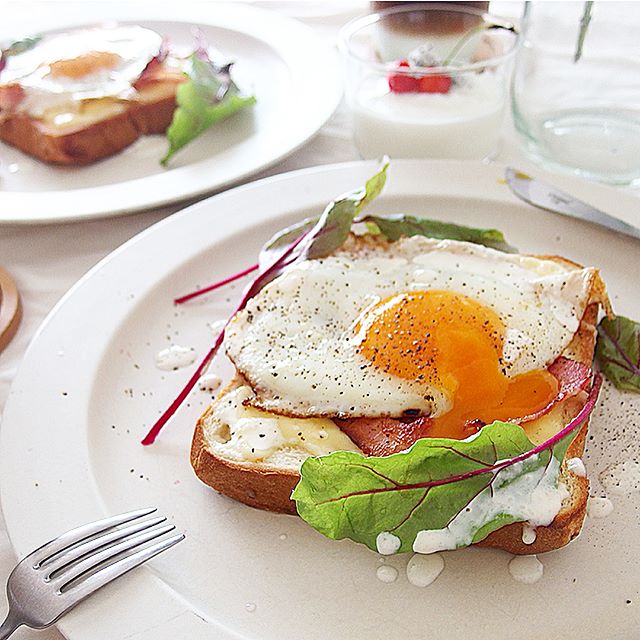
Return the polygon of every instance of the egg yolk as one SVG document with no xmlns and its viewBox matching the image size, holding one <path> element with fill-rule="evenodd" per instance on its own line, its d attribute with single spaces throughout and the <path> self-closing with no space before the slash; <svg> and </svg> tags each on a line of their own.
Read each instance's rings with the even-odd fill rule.
<svg viewBox="0 0 640 640">
<path fill-rule="evenodd" d="M 55 78 L 61 77 L 80 78 L 97 71 L 104 69 L 111 69 L 117 66 L 122 60 L 121 56 L 113 52 L 103 51 L 92 51 L 70 59 L 63 59 L 50 63 L 49 68 L 49 75 Z"/>
<path fill-rule="evenodd" d="M 495 312 L 466 296 L 446 291 L 431 290 L 402 293 L 382 301 L 368 311 L 357 328 L 364 329 L 364 337 L 358 351 L 379 369 L 404 379 L 423 382 L 442 389 L 452 398 L 452 408 L 446 413 L 435 418 L 429 436 L 463 439 L 475 432 L 482 423 L 513 419 L 531 414 L 547 406 L 558 393 L 558 380 L 546 370 L 536 370 L 510 378 L 506 377 L 502 357 L 505 326 Z"/>
</svg>

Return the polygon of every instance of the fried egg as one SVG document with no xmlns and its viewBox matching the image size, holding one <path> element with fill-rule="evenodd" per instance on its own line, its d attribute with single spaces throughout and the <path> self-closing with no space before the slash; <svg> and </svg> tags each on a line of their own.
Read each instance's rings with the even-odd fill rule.
<svg viewBox="0 0 640 640">
<path fill-rule="evenodd" d="M 225 335 L 225 350 L 254 391 L 248 402 L 267 411 L 301 417 L 408 417 L 427 415 L 436 418 L 432 435 L 451 435 L 451 426 L 472 419 L 495 420 L 526 415 L 546 405 L 557 393 L 557 380 L 545 369 L 569 344 L 590 301 L 597 271 L 554 260 L 508 254 L 470 243 L 414 237 L 366 250 L 342 250 L 327 258 L 294 264 L 253 298 L 232 320 Z"/>
<path fill-rule="evenodd" d="M 67 102 L 108 97 L 126 98 L 133 93 L 132 85 L 139 77 L 149 62 L 160 50 L 163 38 L 152 30 L 138 26 L 115 26 L 77 29 L 62 33 L 46 35 L 30 49 L 7 58 L 7 64 L 0 75 L 0 83 L 5 84 L 19 83 L 25 91 L 25 99 L 20 107 L 35 115 L 53 106 Z"/>
</svg>

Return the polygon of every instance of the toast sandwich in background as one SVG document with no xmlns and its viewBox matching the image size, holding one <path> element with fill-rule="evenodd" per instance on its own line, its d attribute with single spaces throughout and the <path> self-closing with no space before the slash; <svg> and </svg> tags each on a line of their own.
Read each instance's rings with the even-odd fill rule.
<svg viewBox="0 0 640 640">
<path fill-rule="evenodd" d="M 232 78 L 233 62 L 216 59 L 220 54 L 208 46 L 200 29 L 193 26 L 194 41 L 190 49 L 175 46 L 158 33 L 145 27 L 122 25 L 78 28 L 20 40 L 0 50 L 0 139 L 26 153 L 47 163 L 72 166 L 86 165 L 120 152 L 144 135 L 166 133 L 168 150 L 158 161 L 165 167 L 173 155 L 217 123 L 254 104 L 257 98 L 241 91 Z"/>
<path fill-rule="evenodd" d="M 164 46 L 162 36 L 152 30 L 138 26 L 80 28 L 14 43 L 9 51 L 5 50 L 0 68 L 0 139 L 30 155 L 48 163 L 66 165 L 82 165 L 96 161 L 119 152 L 143 135 L 164 132 L 171 122 L 176 103 L 176 87 L 186 79 L 179 60 L 171 56 Z"/>
</svg>

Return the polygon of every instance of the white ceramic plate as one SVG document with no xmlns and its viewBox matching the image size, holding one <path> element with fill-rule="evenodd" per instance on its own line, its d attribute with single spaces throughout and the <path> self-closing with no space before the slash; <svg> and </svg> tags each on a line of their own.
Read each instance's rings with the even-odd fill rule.
<svg viewBox="0 0 640 640">
<path fill-rule="evenodd" d="M 209 43 L 221 51 L 226 58 L 236 61 L 233 75 L 244 90 L 254 92 L 257 104 L 216 125 L 175 156 L 166 170 L 158 164 L 168 146 L 164 135 L 143 136 L 120 154 L 86 167 L 50 167 L 0 142 L 0 222 L 30 223 L 82 219 L 127 213 L 189 198 L 227 186 L 261 170 L 294 151 L 314 135 L 334 111 L 342 92 L 341 75 L 335 52 L 304 25 L 274 12 L 238 4 L 203 3 L 180 10 L 180 3 L 142 8 L 134 3 L 129 7 L 118 6 L 109 10 L 102 4 L 99 14 L 94 3 L 84 3 L 73 12 L 52 16 L 46 28 L 74 25 L 111 19 L 141 24 L 167 36 L 175 46 L 188 47 L 193 44 L 192 27 L 198 25 Z M 10 38 L 10 26 L 3 25 L 0 36 Z M 28 25 L 30 32 L 37 32 L 41 27 L 38 21 Z"/>
<path fill-rule="evenodd" d="M 187 463 L 193 424 L 209 400 L 205 393 L 196 391 L 153 447 L 143 448 L 138 441 L 186 380 L 189 369 L 166 373 L 155 368 L 154 355 L 172 341 L 205 352 L 214 337 L 207 323 L 223 318 L 239 294 L 240 285 L 176 309 L 171 298 L 252 264 L 259 247 L 276 229 L 321 210 L 330 198 L 362 184 L 374 171 L 373 163 L 356 163 L 305 170 L 260 181 L 205 200 L 153 226 L 121 247 L 84 277 L 55 308 L 31 344 L 9 395 L 1 431 L 0 477 L 3 509 L 11 539 L 19 556 L 71 526 L 126 509 L 154 505 L 188 535 L 185 542 L 92 597 L 60 622 L 60 628 L 71 640 L 239 638 L 292 640 L 421 638 L 474 639 L 574 637 L 628 639 L 640 623 L 638 596 L 638 496 L 613 496 L 616 511 L 606 519 L 588 519 L 584 533 L 566 549 L 542 557 L 545 575 L 535 586 L 514 582 L 508 571 L 509 554 L 475 549 L 445 554 L 446 569 L 432 586 L 422 590 L 409 584 L 404 573 L 407 555 L 384 560 L 401 571 L 397 582 L 385 585 L 375 577 L 380 558 L 359 544 L 326 540 L 297 518 L 258 511 L 224 498 L 198 482 Z M 619 312 L 640 318 L 636 271 L 628 267 L 640 261 L 640 243 L 589 225 L 531 209 L 513 198 L 501 180 L 502 168 L 462 162 L 397 161 L 392 164 L 385 192 L 370 208 L 378 212 L 408 212 L 467 224 L 500 227 L 517 247 L 535 253 L 559 253 L 582 262 L 601 266 Z M 587 466 L 596 484 L 599 471 L 622 452 L 622 439 L 613 440 L 610 423 L 598 414 L 594 418 Z M 615 199 L 617 212 L 633 212 L 635 199 L 595 188 L 594 205 Z M 614 423 L 630 432 L 638 408 L 626 402 L 636 412 Z M 231 367 L 220 358 L 214 370 L 228 377 Z"/>
</svg>

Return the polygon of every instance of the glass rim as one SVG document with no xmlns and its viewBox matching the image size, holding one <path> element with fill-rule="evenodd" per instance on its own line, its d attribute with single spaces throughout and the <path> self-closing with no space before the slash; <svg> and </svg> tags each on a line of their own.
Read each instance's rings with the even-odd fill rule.
<svg viewBox="0 0 640 640">
<path fill-rule="evenodd" d="M 520 35 L 519 27 L 512 21 L 472 7 L 464 6 L 443 2 L 439 2 L 437 6 L 420 2 L 393 7 L 355 18 L 342 27 L 339 33 L 339 50 L 350 58 L 366 65 L 370 68 L 385 73 L 392 72 L 397 75 L 410 76 L 454 75 L 471 71 L 483 70 L 488 67 L 500 65 L 515 54 Z M 372 25 L 391 15 L 414 12 L 418 10 L 447 12 L 472 15 L 482 18 L 487 24 L 510 31 L 514 34 L 515 41 L 508 51 L 500 55 L 476 62 L 462 65 L 452 65 L 433 67 L 398 67 L 390 63 L 379 62 L 356 54 L 350 44 L 351 37 L 364 28 Z"/>
</svg>

